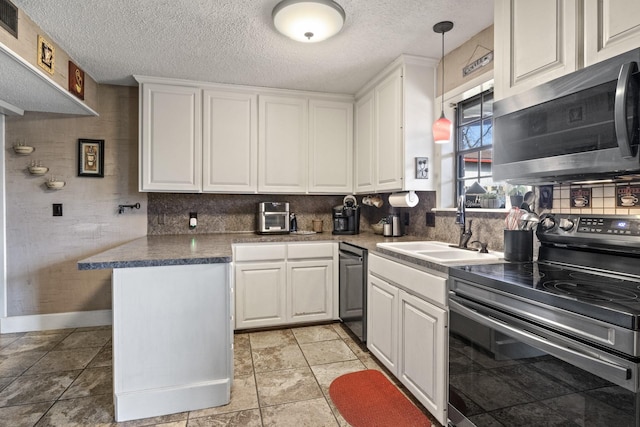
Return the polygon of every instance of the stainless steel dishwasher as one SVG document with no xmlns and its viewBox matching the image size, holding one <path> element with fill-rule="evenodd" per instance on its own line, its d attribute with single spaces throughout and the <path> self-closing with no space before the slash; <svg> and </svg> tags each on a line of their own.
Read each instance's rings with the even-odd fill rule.
<svg viewBox="0 0 640 427">
<path fill-rule="evenodd" d="M 341 242 L 339 245 L 339 316 L 341 320 L 362 343 L 366 343 L 366 331 L 367 273 L 367 250 L 363 248 L 346 243 Z"/>
</svg>

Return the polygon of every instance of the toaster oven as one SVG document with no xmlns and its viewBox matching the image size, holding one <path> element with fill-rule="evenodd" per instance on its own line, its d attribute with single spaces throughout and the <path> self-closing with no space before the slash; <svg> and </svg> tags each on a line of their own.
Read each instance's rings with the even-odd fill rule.
<svg viewBox="0 0 640 427">
<path fill-rule="evenodd" d="M 289 211 L 289 202 L 259 202 L 257 208 L 257 216 L 256 221 L 258 234 L 286 234 L 290 232 Z"/>
</svg>

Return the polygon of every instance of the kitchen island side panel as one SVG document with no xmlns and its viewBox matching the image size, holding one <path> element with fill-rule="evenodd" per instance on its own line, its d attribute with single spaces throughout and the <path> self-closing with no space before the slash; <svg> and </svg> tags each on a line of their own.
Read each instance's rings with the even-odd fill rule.
<svg viewBox="0 0 640 427">
<path fill-rule="evenodd" d="M 233 364 L 230 282 L 230 269 L 228 263 L 113 269 L 113 351 L 114 405 L 116 421 L 131 420 L 223 405 L 229 403 Z"/>
</svg>

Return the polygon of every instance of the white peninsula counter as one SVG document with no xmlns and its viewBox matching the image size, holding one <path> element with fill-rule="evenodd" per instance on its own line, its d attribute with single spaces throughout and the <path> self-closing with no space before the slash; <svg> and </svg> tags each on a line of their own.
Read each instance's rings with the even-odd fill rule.
<svg viewBox="0 0 640 427">
<path fill-rule="evenodd" d="M 189 236 L 148 236 L 78 262 L 80 270 L 112 269 L 113 355 L 113 379 L 115 420 L 119 422 L 229 404 L 233 373 L 231 271 L 231 248 L 229 243 L 218 244 Z"/>
</svg>

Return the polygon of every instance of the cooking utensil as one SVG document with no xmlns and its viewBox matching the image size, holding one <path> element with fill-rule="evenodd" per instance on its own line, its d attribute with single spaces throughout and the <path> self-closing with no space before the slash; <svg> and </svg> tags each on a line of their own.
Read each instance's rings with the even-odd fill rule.
<svg viewBox="0 0 640 427">
<path fill-rule="evenodd" d="M 539 222 L 539 218 L 537 214 L 533 212 L 526 212 L 519 218 L 519 230 L 531 230 Z"/>
<path fill-rule="evenodd" d="M 505 228 L 508 230 L 519 230 L 519 221 L 522 214 L 521 210 L 517 207 L 512 207 L 509 212 L 505 220 Z"/>
<path fill-rule="evenodd" d="M 527 205 L 528 209 L 526 211 L 533 212 L 533 208 L 531 207 L 534 203 L 535 199 L 535 194 L 533 191 L 529 191 L 527 192 L 526 192 L 523 198 L 523 203 Z"/>
</svg>

